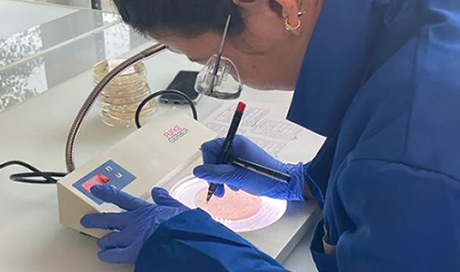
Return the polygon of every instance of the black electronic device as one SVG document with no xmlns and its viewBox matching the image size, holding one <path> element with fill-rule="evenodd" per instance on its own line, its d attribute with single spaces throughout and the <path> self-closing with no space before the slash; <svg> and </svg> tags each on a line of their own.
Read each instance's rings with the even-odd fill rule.
<svg viewBox="0 0 460 272">
<path fill-rule="evenodd" d="M 167 89 L 170 90 L 176 90 L 181 92 L 188 96 L 192 101 L 196 104 L 201 96 L 200 94 L 196 92 L 195 88 L 195 84 L 197 76 L 198 76 L 198 72 L 192 71 L 180 71 L 173 80 L 170 84 Z M 172 93 L 165 93 L 160 96 L 159 101 L 166 104 L 174 104 L 178 105 L 187 104 L 187 102 L 184 97 L 176 95 Z"/>
</svg>

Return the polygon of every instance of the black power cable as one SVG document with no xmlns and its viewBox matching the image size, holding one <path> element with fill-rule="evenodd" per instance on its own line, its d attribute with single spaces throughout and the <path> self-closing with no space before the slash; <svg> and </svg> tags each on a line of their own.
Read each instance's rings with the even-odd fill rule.
<svg viewBox="0 0 460 272">
<path fill-rule="evenodd" d="M 154 93 L 150 95 L 141 102 L 136 111 L 135 116 L 135 122 L 137 129 L 141 128 L 140 119 L 140 115 L 143 108 L 149 101 L 161 95 L 166 94 L 172 94 L 183 98 L 186 100 L 192 111 L 193 117 L 196 120 L 198 120 L 198 116 L 196 108 L 193 102 L 189 97 L 189 96 L 182 92 L 177 90 L 169 89 L 167 90 L 159 91 Z"/>
<path fill-rule="evenodd" d="M 0 170 L 7 167 L 17 165 L 24 167 L 31 171 L 26 173 L 19 173 L 10 175 L 10 179 L 16 182 L 32 184 L 56 184 L 60 178 L 64 177 L 69 173 L 61 172 L 44 172 L 29 164 L 25 162 L 17 160 L 13 160 L 0 164 Z M 192 101 L 185 93 L 175 90 L 162 90 L 154 93 L 150 95 L 141 102 L 138 107 L 136 111 L 135 118 L 135 122 L 138 129 L 141 128 L 140 119 L 140 115 L 143 108 L 149 101 L 163 94 L 173 94 L 181 97 L 185 99 L 190 106 L 192 111 L 193 117 L 196 120 L 198 120 L 198 116 L 196 108 Z"/>
<path fill-rule="evenodd" d="M 60 172 L 43 172 L 40 170 L 25 162 L 17 160 L 13 160 L 0 164 L 0 170 L 9 166 L 17 165 L 22 166 L 30 170 L 30 173 L 21 173 L 10 175 L 10 179 L 16 182 L 36 184 L 53 184 L 57 183 L 58 179 L 63 177 L 68 173 Z"/>
</svg>

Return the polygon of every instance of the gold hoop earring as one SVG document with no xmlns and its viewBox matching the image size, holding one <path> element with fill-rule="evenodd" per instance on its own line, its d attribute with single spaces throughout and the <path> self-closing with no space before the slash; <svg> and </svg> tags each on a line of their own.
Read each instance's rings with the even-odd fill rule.
<svg viewBox="0 0 460 272">
<path fill-rule="evenodd" d="M 287 31 L 291 31 L 298 30 L 301 26 L 302 23 L 300 19 L 297 25 L 293 27 L 289 22 L 289 18 L 287 16 L 285 19 L 285 28 Z M 299 18 L 306 13 L 304 12 L 306 11 L 300 11 L 302 12 L 298 12 L 298 16 Z"/>
</svg>

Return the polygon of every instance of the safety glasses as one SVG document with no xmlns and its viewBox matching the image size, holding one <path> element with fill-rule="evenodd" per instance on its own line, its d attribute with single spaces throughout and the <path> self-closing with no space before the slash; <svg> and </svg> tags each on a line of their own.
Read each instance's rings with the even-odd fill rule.
<svg viewBox="0 0 460 272">
<path fill-rule="evenodd" d="M 239 97 L 243 88 L 243 84 L 237 68 L 231 60 L 223 56 L 223 51 L 230 23 L 231 19 L 230 14 L 227 19 L 220 46 L 219 52 L 211 57 L 198 75 L 195 86 L 196 91 L 207 96 L 225 100 L 234 99 Z"/>
</svg>

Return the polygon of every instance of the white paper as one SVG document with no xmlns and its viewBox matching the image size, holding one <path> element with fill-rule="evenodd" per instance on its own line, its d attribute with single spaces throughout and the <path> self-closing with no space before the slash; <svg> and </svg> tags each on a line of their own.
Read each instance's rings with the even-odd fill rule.
<svg viewBox="0 0 460 272">
<path fill-rule="evenodd" d="M 280 107 L 275 104 L 257 103 L 248 103 L 238 130 L 238 134 L 242 134 L 264 149 L 273 156 L 285 162 L 297 163 L 310 161 L 315 155 L 323 142 L 324 138 L 293 123 L 285 119 L 287 112 L 286 108 Z M 219 134 L 219 137 L 225 137 L 235 111 L 237 103 L 233 102 L 226 102 L 216 111 L 205 119 L 203 122 L 207 127 Z"/>
</svg>

